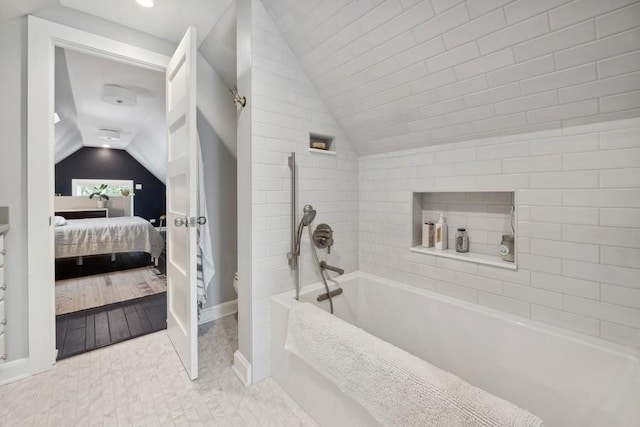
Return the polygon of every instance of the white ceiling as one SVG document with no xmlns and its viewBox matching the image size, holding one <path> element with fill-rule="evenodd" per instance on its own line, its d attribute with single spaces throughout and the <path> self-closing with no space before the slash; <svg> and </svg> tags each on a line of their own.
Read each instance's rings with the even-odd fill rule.
<svg viewBox="0 0 640 427">
<path fill-rule="evenodd" d="M 640 115 L 640 3 L 635 0 L 376 0 L 263 0 L 266 7 L 340 125 L 359 154 L 376 153 L 504 133 L 511 133 Z"/>
<path fill-rule="evenodd" d="M 166 170 L 165 161 L 166 146 L 165 123 L 165 81 L 163 73 L 69 50 L 64 50 L 64 63 L 68 77 L 70 92 L 64 89 L 64 79 L 56 79 L 57 89 L 61 86 L 56 96 L 56 110 L 62 120 L 56 126 L 56 143 L 55 154 L 57 162 L 83 146 L 99 147 L 108 143 L 113 149 L 125 149 L 164 183 Z M 103 89 L 106 84 L 118 85 L 134 91 L 137 95 L 137 104 L 133 106 L 119 106 L 104 102 L 101 98 Z M 99 129 L 112 129 L 120 132 L 120 141 L 107 141 L 98 137 Z M 75 124 L 76 133 L 68 131 L 69 123 Z M 60 60 L 57 73 L 64 73 L 65 70 Z M 73 140 L 67 136 L 78 134 L 81 138 Z"/>
<path fill-rule="evenodd" d="M 55 5 L 59 3 L 57 0 L 0 0 L 0 23 L 3 23 L 37 11 L 48 6 Z"/>
<path fill-rule="evenodd" d="M 236 83 L 237 79 L 236 66 L 236 13 L 235 0 L 231 4 L 226 10 L 200 46 L 199 51 L 202 55 L 220 76 L 229 88 L 233 87 Z"/>
<path fill-rule="evenodd" d="M 203 41 L 220 18 L 234 0 L 155 0 L 154 8 L 145 8 L 140 6 L 133 0 L 60 0 L 61 5 L 81 11 L 174 42 L 179 42 L 189 26 L 197 27 L 198 45 Z"/>
</svg>

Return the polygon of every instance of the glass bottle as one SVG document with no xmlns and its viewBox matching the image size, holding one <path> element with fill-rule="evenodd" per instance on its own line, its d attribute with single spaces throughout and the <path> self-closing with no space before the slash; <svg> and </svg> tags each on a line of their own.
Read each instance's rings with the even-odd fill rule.
<svg viewBox="0 0 640 427">
<path fill-rule="evenodd" d="M 455 246 L 456 252 L 465 253 L 469 251 L 469 241 L 468 234 L 465 228 L 458 228 L 455 237 Z"/>
</svg>

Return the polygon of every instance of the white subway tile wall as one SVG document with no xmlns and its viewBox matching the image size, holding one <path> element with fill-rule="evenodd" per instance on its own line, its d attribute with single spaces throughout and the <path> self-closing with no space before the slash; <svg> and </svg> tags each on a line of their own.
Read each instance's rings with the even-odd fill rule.
<svg viewBox="0 0 640 427">
<path fill-rule="evenodd" d="M 543 130 L 640 116 L 640 2 L 636 0 L 376 0 L 359 1 L 263 0 L 275 22 L 358 154 L 389 152 L 473 138 L 530 132 L 532 126 L 541 125 Z"/>
<path fill-rule="evenodd" d="M 348 141 L 342 133 L 295 57 L 260 1 L 253 1 L 252 53 L 253 57 L 252 80 L 253 97 L 248 104 L 253 114 L 252 139 L 252 210 L 253 214 L 252 271 L 253 381 L 268 377 L 270 372 L 269 342 L 270 334 L 269 296 L 293 289 L 293 277 L 287 261 L 291 238 L 290 211 L 291 186 L 288 159 L 291 152 L 296 152 L 298 183 L 298 220 L 305 204 L 311 204 L 318 212 L 312 227 L 324 222 L 333 227 L 335 244 L 328 256 L 324 250 L 318 250 L 321 259 L 348 272 L 358 270 L 358 160 Z M 301 271 L 301 285 L 319 282 L 320 277 L 311 262 L 310 243 L 305 229 L 302 240 Z M 334 144 L 336 155 L 309 152 L 309 133 L 335 136 Z"/>
<path fill-rule="evenodd" d="M 640 346 L 640 118 L 511 136 L 498 137 L 361 157 L 359 162 L 360 228 L 359 256 L 361 270 L 575 331 L 636 348 Z M 464 178 L 459 186 L 462 191 L 487 190 L 512 190 L 517 192 L 518 271 L 513 271 L 409 252 L 412 241 L 412 193 L 449 190 L 457 178 Z M 498 245 L 501 230 L 491 233 L 486 231 L 486 218 L 480 218 L 475 225 L 467 203 L 466 213 L 459 218 L 452 212 L 451 222 L 465 221 L 470 236 L 482 234 L 488 245 Z M 446 204 L 455 205 L 455 195 L 433 193 L 431 203 L 444 196 Z M 475 175 L 456 177 L 456 172 L 464 169 Z M 435 219 L 434 212 L 427 212 L 429 219 Z M 479 204 L 479 210 L 490 205 Z M 489 176 L 491 181 L 480 181 Z"/>
</svg>

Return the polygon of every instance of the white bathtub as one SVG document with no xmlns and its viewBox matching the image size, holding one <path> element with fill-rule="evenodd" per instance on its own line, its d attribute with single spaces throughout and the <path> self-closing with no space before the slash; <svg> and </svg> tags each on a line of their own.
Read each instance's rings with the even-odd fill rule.
<svg viewBox="0 0 640 427">
<path fill-rule="evenodd" d="M 363 273 L 357 272 L 342 276 L 339 285 L 345 292 L 333 299 L 337 316 L 477 386 L 528 410 L 543 419 L 547 427 L 592 426 L 640 426 L 640 362 L 638 352 L 597 339 L 557 328 Z M 377 424 L 361 406 L 343 393 L 331 382 L 300 359 L 284 349 L 289 308 L 296 303 L 293 291 L 271 297 L 272 376 L 316 421 L 325 426 L 365 426 Z M 317 303 L 314 298 L 323 291 L 322 284 L 302 288 L 301 301 L 314 303 L 328 311 L 328 302 Z"/>
</svg>

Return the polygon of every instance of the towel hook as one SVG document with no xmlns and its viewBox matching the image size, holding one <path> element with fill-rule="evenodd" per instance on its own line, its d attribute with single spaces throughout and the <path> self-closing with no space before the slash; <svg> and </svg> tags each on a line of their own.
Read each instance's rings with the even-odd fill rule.
<svg viewBox="0 0 640 427">
<path fill-rule="evenodd" d="M 232 94 L 234 97 L 234 101 L 235 103 L 241 105 L 239 106 L 245 107 L 246 105 L 246 97 L 242 96 L 240 96 L 238 90 L 237 85 L 234 85 L 233 89 L 229 89 Z"/>
</svg>

